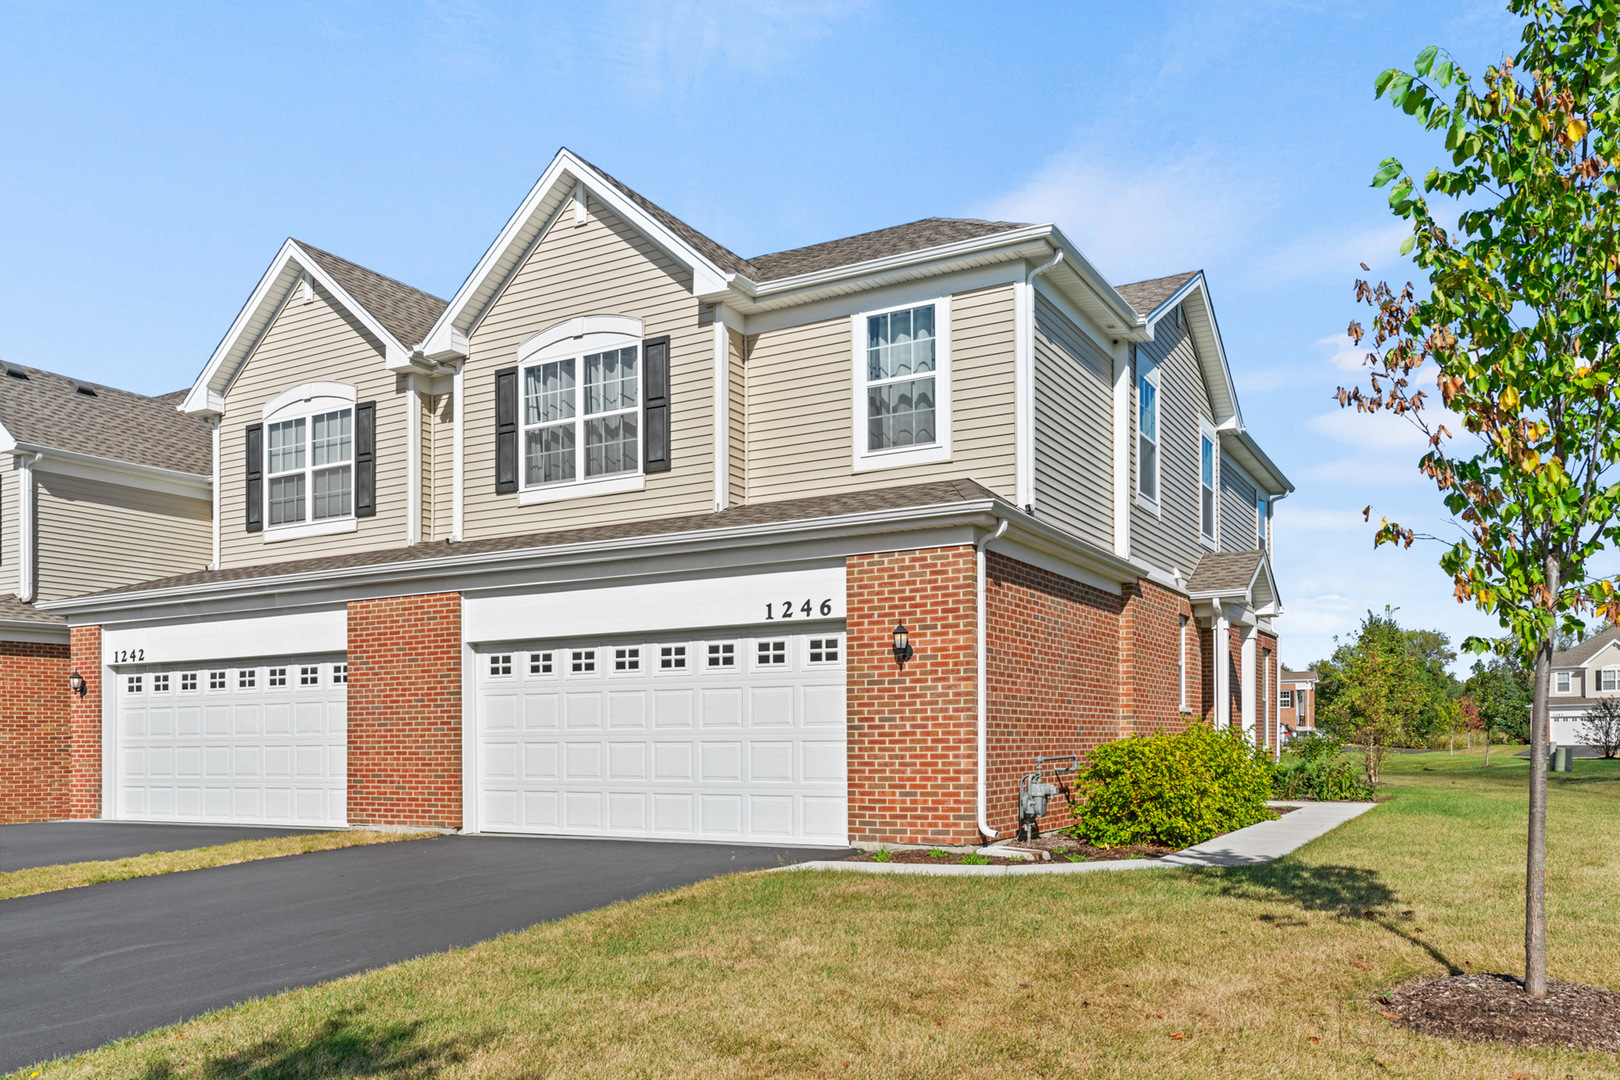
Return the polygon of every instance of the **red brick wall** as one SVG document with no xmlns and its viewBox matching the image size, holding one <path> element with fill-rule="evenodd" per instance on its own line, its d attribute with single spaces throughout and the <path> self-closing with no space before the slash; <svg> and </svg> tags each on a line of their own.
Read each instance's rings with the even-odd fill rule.
<svg viewBox="0 0 1620 1080">
<path fill-rule="evenodd" d="M 851 841 L 970 843 L 976 838 L 975 777 L 976 760 L 975 553 L 971 545 L 855 556 L 847 558 L 847 699 L 849 830 Z M 892 633 L 897 620 L 906 624 L 916 655 L 901 671 L 892 654 Z"/>
<path fill-rule="evenodd" d="M 70 696 L 70 649 L 68 644 L 0 642 L 0 824 L 66 819 L 69 815 Z"/>
<path fill-rule="evenodd" d="M 457 592 L 349 602 L 348 609 L 348 817 L 350 825 L 407 825 L 460 828 L 462 817 L 461 597 Z"/>
<path fill-rule="evenodd" d="M 1256 632 L 1256 662 L 1258 666 L 1255 681 L 1258 713 L 1257 720 L 1266 746 L 1275 749 L 1278 745 L 1278 729 L 1276 699 L 1279 672 L 1277 661 L 1277 639 L 1274 635 Z"/>
<path fill-rule="evenodd" d="M 1123 597 L 993 553 L 987 555 L 986 602 L 988 615 L 989 711 L 988 824 L 1005 837 L 1016 829 L 1018 780 L 1034 769 L 1036 756 L 1080 752 L 1130 733 L 1129 702 L 1151 717 L 1166 716 L 1163 700 L 1176 691 L 1171 607 L 1155 587 Z M 1066 824 L 1070 810 L 1061 795 L 1049 805 L 1046 825 Z M 1175 701 L 1171 698 L 1167 714 L 1173 718 Z M 1173 666 L 1164 672 L 1166 657 Z"/>
<path fill-rule="evenodd" d="M 1180 730 L 1182 689 L 1178 684 L 1182 670 L 1181 619 L 1189 619 L 1185 642 L 1187 712 L 1199 712 L 1202 694 L 1200 641 L 1192 622 L 1190 601 L 1184 596 L 1143 579 L 1125 590 L 1119 625 L 1121 731 L 1148 734 L 1161 730 Z"/>
<path fill-rule="evenodd" d="M 69 811 L 71 817 L 79 819 L 98 818 L 102 812 L 102 775 L 101 626 L 79 626 L 71 629 L 71 667 L 80 673 L 88 686 L 84 696 L 70 695 Z"/>
</svg>

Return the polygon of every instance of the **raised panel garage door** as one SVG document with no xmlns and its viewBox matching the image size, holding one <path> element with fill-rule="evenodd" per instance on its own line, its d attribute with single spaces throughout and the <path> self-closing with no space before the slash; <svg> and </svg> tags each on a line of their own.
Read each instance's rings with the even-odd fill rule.
<svg viewBox="0 0 1620 1080">
<path fill-rule="evenodd" d="M 478 825 L 483 830 L 552 834 L 841 845 L 847 841 L 846 729 L 843 634 L 833 630 L 793 635 L 597 644 L 573 643 L 487 648 L 478 651 Z"/>
<path fill-rule="evenodd" d="M 133 820 L 328 826 L 346 825 L 346 662 L 330 658 L 280 658 L 255 664 L 207 664 L 125 670 L 118 673 L 114 817 Z"/>
</svg>

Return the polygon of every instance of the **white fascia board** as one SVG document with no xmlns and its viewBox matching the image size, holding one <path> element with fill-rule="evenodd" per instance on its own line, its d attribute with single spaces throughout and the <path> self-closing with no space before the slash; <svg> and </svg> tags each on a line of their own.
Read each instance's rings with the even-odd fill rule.
<svg viewBox="0 0 1620 1080">
<path fill-rule="evenodd" d="M 1202 271 L 1196 271 L 1192 277 L 1144 318 L 1149 329 L 1156 327 L 1157 323 L 1165 317 L 1187 298 L 1191 293 L 1205 289 L 1204 275 Z"/>
<path fill-rule="evenodd" d="M 1223 453 L 1230 457 L 1239 469 L 1252 484 L 1270 497 L 1282 496 L 1295 491 L 1294 485 L 1264 453 L 1250 434 L 1239 426 L 1236 417 L 1217 427 Z"/>
<path fill-rule="evenodd" d="M 1193 281 L 1197 286 L 1183 295 L 1183 301 L 1192 300 L 1188 305 L 1188 329 L 1197 353 L 1206 384 L 1211 394 L 1217 425 L 1236 418 L 1239 430 L 1243 426 L 1235 386 L 1206 284 L 1201 273 Z"/>
<path fill-rule="evenodd" d="M 40 606 L 77 624 L 151 617 L 153 611 L 195 612 L 205 605 L 240 611 L 245 603 L 285 610 L 289 605 L 331 603 L 367 590 L 368 595 L 407 595 L 427 588 L 468 590 L 513 587 L 548 576 L 589 567 L 683 556 L 701 560 L 754 558 L 763 563 L 786 560 L 785 546 L 796 545 L 823 559 L 838 553 L 878 552 L 949 543 L 971 544 L 974 529 L 991 529 L 1002 517 L 1013 523 L 1012 540 L 1068 562 L 1087 573 L 1123 584 L 1143 576 L 1143 568 L 1024 514 L 997 498 L 975 500 L 810 519 L 515 550 L 457 554 L 406 561 L 54 600 Z"/>
<path fill-rule="evenodd" d="M 1582 664 L 1572 670 L 1585 670 L 1589 669 L 1608 653 L 1620 648 L 1620 642 L 1610 642 L 1602 647 Z"/>
<path fill-rule="evenodd" d="M 13 642 L 64 644 L 70 642 L 70 630 L 66 624 L 54 625 L 30 621 L 12 620 L 0 620 L 0 641 Z"/>
<path fill-rule="evenodd" d="M 507 279 L 523 262 L 512 258 L 515 248 L 529 250 L 535 237 L 523 235 L 534 227 L 537 218 L 549 222 L 558 208 L 581 186 L 671 257 L 692 271 L 694 294 L 725 292 L 730 276 L 601 177 L 595 170 L 566 150 L 560 150 L 463 283 L 422 344 L 423 354 L 436 361 L 466 356 L 468 333 Z"/>
<path fill-rule="evenodd" d="M 222 411 L 224 393 L 245 360 L 250 356 L 304 274 L 316 280 L 384 346 L 384 362 L 392 371 L 410 363 L 411 350 L 401 343 L 333 279 L 293 239 L 286 240 L 178 409 L 192 415 L 217 415 Z"/>
<path fill-rule="evenodd" d="M 63 450 L 47 446 L 16 442 L 8 438 L 0 451 L 41 455 L 33 467 L 36 472 L 67 476 L 110 484 L 212 501 L 212 477 L 204 476 Z"/>
</svg>

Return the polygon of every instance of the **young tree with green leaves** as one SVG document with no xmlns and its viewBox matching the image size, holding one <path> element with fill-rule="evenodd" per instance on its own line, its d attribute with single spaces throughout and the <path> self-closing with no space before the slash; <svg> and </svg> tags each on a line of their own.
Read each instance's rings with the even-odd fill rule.
<svg viewBox="0 0 1620 1080">
<path fill-rule="evenodd" d="M 1364 747 L 1367 781 L 1376 785 L 1389 748 L 1409 741 L 1409 731 L 1432 705 L 1431 690 L 1406 632 L 1395 621 L 1391 610 L 1380 616 L 1369 611 L 1355 639 L 1336 648 L 1331 663 L 1322 665 L 1336 676 L 1336 691 L 1331 700 L 1319 698 L 1319 713 L 1326 731 Z"/>
<path fill-rule="evenodd" d="M 1620 456 L 1620 176 L 1620 76 L 1614 3 L 1567 6 L 1555 0 L 1509 0 L 1508 9 L 1525 20 L 1519 51 L 1475 80 L 1433 46 L 1419 54 L 1412 72 L 1388 70 L 1377 78 L 1375 92 L 1443 138 L 1451 163 L 1418 176 L 1395 158 L 1384 161 L 1373 185 L 1394 184 L 1388 204 L 1413 227 L 1403 247 L 1427 279 L 1426 293 L 1357 281 L 1357 297 L 1373 309 L 1369 331 L 1352 322 L 1349 333 L 1358 343 L 1370 336 L 1369 386 L 1339 390 L 1341 405 L 1369 413 L 1389 411 L 1413 421 L 1430 440 L 1418 468 L 1435 483 L 1466 536 L 1443 553 L 1440 564 L 1454 579 L 1456 597 L 1495 615 L 1535 674 L 1527 848 L 1525 989 L 1534 999 L 1546 996 L 1545 883 L 1547 692 L 1554 643 L 1561 630 L 1581 630 L 1587 613 L 1620 614 L 1613 580 L 1594 572 L 1593 559 L 1616 539 L 1620 492 L 1613 469 Z M 1413 544 L 1413 531 L 1385 518 L 1375 542 Z M 1459 203 L 1456 233 L 1435 215 L 1429 195 Z M 1435 409 L 1424 384 L 1434 385 L 1449 414 Z M 1464 647 L 1483 652 L 1489 643 L 1472 638 Z"/>
</svg>

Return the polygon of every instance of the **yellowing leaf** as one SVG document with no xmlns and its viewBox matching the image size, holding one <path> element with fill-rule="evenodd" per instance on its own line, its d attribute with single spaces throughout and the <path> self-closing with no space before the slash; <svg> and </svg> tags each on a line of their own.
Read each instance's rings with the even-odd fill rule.
<svg viewBox="0 0 1620 1080">
<path fill-rule="evenodd" d="M 1589 126 L 1582 120 L 1578 118 L 1572 118 L 1565 127 L 1565 135 L 1571 145 L 1579 142 L 1586 134 Z"/>
</svg>

